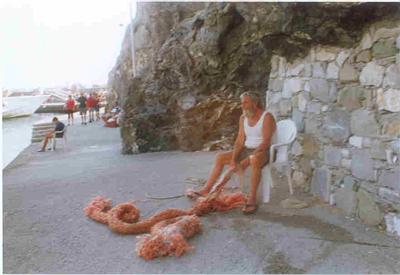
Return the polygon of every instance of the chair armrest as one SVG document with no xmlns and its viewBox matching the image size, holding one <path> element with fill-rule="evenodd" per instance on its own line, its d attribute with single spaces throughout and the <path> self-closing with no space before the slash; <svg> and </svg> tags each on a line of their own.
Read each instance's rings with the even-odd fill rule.
<svg viewBox="0 0 400 275">
<path fill-rule="evenodd" d="M 273 163 L 275 158 L 275 149 L 276 149 L 283 146 L 288 145 L 292 142 L 288 142 L 290 143 L 284 143 L 274 144 L 270 146 L 270 155 L 269 160 L 270 158 L 270 163 Z"/>
</svg>

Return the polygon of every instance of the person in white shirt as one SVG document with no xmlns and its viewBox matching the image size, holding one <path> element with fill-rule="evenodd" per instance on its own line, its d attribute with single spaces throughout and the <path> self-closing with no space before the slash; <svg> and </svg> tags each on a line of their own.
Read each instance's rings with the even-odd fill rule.
<svg viewBox="0 0 400 275">
<path fill-rule="evenodd" d="M 262 167 L 268 163 L 269 159 L 269 149 L 272 137 L 276 129 L 276 123 L 272 114 L 263 109 L 260 98 L 256 93 L 248 91 L 240 95 L 243 114 L 240 118 L 238 134 L 234 145 L 234 149 L 230 151 L 220 153 L 216 155 L 214 166 L 211 171 L 210 176 L 202 189 L 195 191 L 189 191 L 186 195 L 191 198 L 208 195 L 221 174 L 225 165 L 229 165 L 228 169 L 219 185 L 223 186 L 230 178 L 233 173 L 241 169 L 245 169 L 250 165 L 252 170 L 251 173 L 251 186 L 246 205 L 242 210 L 244 214 L 250 214 L 256 212 L 257 208 L 256 197 L 257 189 L 260 182 Z"/>
</svg>

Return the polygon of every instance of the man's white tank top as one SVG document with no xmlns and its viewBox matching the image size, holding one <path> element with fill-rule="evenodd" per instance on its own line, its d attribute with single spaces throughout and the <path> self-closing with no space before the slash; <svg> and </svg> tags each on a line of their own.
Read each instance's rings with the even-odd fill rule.
<svg viewBox="0 0 400 275">
<path fill-rule="evenodd" d="M 248 148 L 252 149 L 256 148 L 261 144 L 263 140 L 262 129 L 263 123 L 265 116 L 268 112 L 264 111 L 260 118 L 254 126 L 252 127 L 248 125 L 248 121 L 247 117 L 245 117 L 244 122 L 245 142 L 245 147 Z"/>
</svg>

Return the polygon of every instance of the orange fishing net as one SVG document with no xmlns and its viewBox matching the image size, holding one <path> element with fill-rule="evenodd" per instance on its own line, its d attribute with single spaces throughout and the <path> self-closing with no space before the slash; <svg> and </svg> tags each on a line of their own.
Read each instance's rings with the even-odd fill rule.
<svg viewBox="0 0 400 275">
<path fill-rule="evenodd" d="M 210 212 L 221 211 L 226 211 L 234 208 L 243 206 L 247 200 L 242 192 L 230 194 L 219 194 L 198 199 L 190 209 L 186 210 L 176 209 L 172 208 L 161 211 L 146 219 L 139 221 L 140 215 L 139 209 L 132 203 L 127 203 L 119 204 L 111 208 L 112 204 L 110 200 L 100 196 L 95 197 L 84 209 L 86 215 L 92 219 L 101 223 L 107 224 L 112 231 L 121 234 L 136 234 L 151 233 L 140 237 L 136 247 L 136 251 L 138 255 L 148 260 L 161 256 L 172 255 L 180 256 L 187 251 L 193 249 L 186 240 L 201 231 L 201 223 L 198 216 L 204 215 Z"/>
</svg>

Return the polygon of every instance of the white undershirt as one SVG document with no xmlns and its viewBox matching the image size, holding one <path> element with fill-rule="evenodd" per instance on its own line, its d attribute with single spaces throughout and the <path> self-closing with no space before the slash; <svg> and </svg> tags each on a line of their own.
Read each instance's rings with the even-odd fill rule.
<svg viewBox="0 0 400 275">
<path fill-rule="evenodd" d="M 256 148 L 262 143 L 263 139 L 263 132 L 262 134 L 263 123 L 265 116 L 268 112 L 264 111 L 260 118 L 257 122 L 253 127 L 249 126 L 247 117 L 245 117 L 244 122 L 245 142 L 245 147 L 247 148 L 254 149 Z"/>
</svg>

